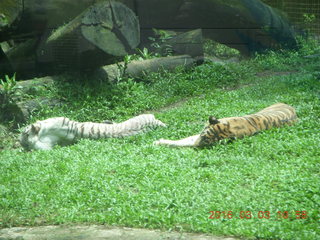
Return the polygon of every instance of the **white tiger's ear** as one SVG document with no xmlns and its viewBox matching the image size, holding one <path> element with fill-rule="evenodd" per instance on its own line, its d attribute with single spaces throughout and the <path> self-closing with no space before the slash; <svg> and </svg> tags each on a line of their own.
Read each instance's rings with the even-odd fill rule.
<svg viewBox="0 0 320 240">
<path fill-rule="evenodd" d="M 40 130 L 40 126 L 36 125 L 37 124 L 32 124 L 31 127 L 31 133 L 36 134 L 38 134 Z"/>
<path fill-rule="evenodd" d="M 210 116 L 209 119 L 209 123 L 213 125 L 219 123 L 219 120 L 212 116 Z"/>
</svg>

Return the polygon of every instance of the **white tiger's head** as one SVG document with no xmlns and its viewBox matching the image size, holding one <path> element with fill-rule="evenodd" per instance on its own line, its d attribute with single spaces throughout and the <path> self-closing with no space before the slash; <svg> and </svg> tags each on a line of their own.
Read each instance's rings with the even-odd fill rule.
<svg viewBox="0 0 320 240">
<path fill-rule="evenodd" d="M 75 137 L 73 133 L 69 131 L 70 127 L 67 123 L 71 122 L 69 119 L 61 117 L 57 117 L 55 118 L 51 118 L 44 120 L 38 121 L 26 127 L 21 134 L 20 139 L 20 143 L 23 148 L 28 151 L 33 150 L 49 150 L 53 148 L 56 144 L 62 145 L 66 145 L 72 143 Z"/>
<path fill-rule="evenodd" d="M 26 127 L 23 131 L 20 136 L 20 143 L 23 148 L 27 151 L 29 151 L 35 148 L 36 143 L 39 141 L 39 135 L 40 127 L 42 127 L 38 124 L 36 123 Z"/>
</svg>

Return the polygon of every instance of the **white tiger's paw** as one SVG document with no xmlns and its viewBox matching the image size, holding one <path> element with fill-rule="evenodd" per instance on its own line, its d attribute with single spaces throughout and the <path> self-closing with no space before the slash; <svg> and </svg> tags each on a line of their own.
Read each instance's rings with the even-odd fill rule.
<svg viewBox="0 0 320 240">
<path fill-rule="evenodd" d="M 166 145 L 167 144 L 167 140 L 161 138 L 161 139 L 158 140 L 153 142 L 153 146 Z"/>
</svg>

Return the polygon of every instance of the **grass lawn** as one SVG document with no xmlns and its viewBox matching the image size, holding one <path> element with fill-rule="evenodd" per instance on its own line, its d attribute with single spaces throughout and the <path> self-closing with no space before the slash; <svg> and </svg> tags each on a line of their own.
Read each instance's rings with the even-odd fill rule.
<svg viewBox="0 0 320 240">
<path fill-rule="evenodd" d="M 311 51 L 272 53 L 236 64 L 232 63 L 224 65 L 208 63 L 197 67 L 192 71 L 179 71 L 172 73 L 151 74 L 144 82 L 124 81 L 115 86 L 103 84 L 93 87 L 94 83 L 87 81 L 60 82 L 47 94 L 65 99 L 69 103 L 64 108 L 46 109 L 33 117 L 30 122 L 55 116 L 66 116 L 79 121 L 89 120 L 98 121 L 109 119 L 120 121 L 146 111 L 154 112 L 156 117 L 167 124 L 168 128 L 158 129 L 143 135 L 121 139 L 83 140 L 73 146 L 56 148 L 51 151 L 24 152 L 9 147 L 0 152 L 0 227 L 72 223 L 89 223 L 206 233 L 216 235 L 231 235 L 261 239 L 320 239 L 320 197 L 320 130 L 319 126 L 320 106 L 320 57 L 305 58 Z M 152 142 L 160 138 L 177 139 L 199 133 L 211 114 L 219 118 L 253 113 L 276 102 L 283 102 L 295 106 L 300 121 L 294 126 L 269 130 L 257 135 L 228 143 L 224 142 L 207 149 L 152 147 Z M 175 107 L 164 107 L 176 102 Z M 219 216 L 217 211 L 224 212 Z"/>
</svg>

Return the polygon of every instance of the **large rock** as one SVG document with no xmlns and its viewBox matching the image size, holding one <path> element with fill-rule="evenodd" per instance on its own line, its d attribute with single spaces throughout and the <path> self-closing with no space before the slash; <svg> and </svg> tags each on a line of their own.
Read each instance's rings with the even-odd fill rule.
<svg viewBox="0 0 320 240">
<path fill-rule="evenodd" d="M 217 0 L 153 0 L 136 0 L 136 14 L 138 14 L 143 36 L 148 38 L 152 28 L 166 29 L 187 30 L 199 28 L 203 29 L 204 36 L 237 49 L 246 55 L 256 51 L 262 51 L 266 49 L 275 49 L 279 47 L 296 47 L 295 35 L 293 30 L 285 17 L 277 11 L 259 0 L 231 0 L 227 1 Z"/>
</svg>

